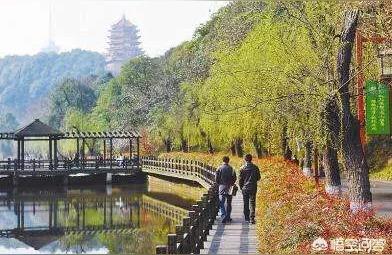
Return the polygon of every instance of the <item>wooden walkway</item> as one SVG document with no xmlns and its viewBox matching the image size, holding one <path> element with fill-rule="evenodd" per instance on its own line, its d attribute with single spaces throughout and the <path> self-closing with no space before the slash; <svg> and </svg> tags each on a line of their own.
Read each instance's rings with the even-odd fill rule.
<svg viewBox="0 0 392 255">
<path fill-rule="evenodd" d="M 210 231 L 206 242 L 204 242 L 204 249 L 200 250 L 200 254 L 257 254 L 258 243 L 256 233 L 256 225 L 244 222 L 243 209 L 242 193 L 239 191 L 235 197 L 233 197 L 232 205 L 233 207 L 231 216 L 233 220 L 232 223 L 222 224 L 219 215 Z"/>
</svg>

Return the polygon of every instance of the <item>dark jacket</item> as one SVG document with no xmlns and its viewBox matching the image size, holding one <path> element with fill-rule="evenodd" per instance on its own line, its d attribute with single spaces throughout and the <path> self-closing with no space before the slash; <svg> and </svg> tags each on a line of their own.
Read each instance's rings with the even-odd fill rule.
<svg viewBox="0 0 392 255">
<path fill-rule="evenodd" d="M 254 164 L 250 162 L 247 162 L 246 164 L 241 167 L 240 172 L 239 185 L 241 189 L 245 192 L 256 192 L 257 190 L 257 183 L 260 179 L 260 171 L 258 167 Z"/>
<path fill-rule="evenodd" d="M 233 186 L 236 181 L 236 174 L 232 167 L 228 164 L 225 163 L 218 167 L 216 174 L 216 179 L 215 177 L 216 182 L 219 186 L 219 193 L 222 194 L 227 194 L 230 187 Z"/>
<path fill-rule="evenodd" d="M 228 164 L 223 163 L 217 170 L 216 175 L 215 181 L 216 179 L 217 184 L 221 185 L 225 185 L 232 186 L 236 181 L 236 174 L 232 167 Z"/>
</svg>

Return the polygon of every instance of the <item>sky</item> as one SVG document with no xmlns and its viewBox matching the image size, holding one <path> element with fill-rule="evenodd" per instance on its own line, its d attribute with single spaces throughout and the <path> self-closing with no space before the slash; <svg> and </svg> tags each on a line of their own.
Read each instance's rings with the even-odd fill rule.
<svg viewBox="0 0 392 255">
<path fill-rule="evenodd" d="M 146 54 L 152 57 L 162 55 L 166 50 L 192 38 L 193 33 L 198 26 L 207 21 L 214 12 L 229 2 L 225 1 L 207 1 L 173 0 L 169 1 L 161 0 L 79 0 L 0 0 L 0 29 L 1 33 L 0 48 L 0 57 L 8 55 L 34 55 L 48 45 L 50 30 L 54 41 L 61 51 L 67 51 L 78 48 L 105 53 L 108 46 L 108 31 L 111 25 L 119 20 L 123 14 L 134 24 L 139 28 L 141 45 Z M 51 30 L 49 23 L 50 9 L 52 9 L 52 25 Z"/>
</svg>

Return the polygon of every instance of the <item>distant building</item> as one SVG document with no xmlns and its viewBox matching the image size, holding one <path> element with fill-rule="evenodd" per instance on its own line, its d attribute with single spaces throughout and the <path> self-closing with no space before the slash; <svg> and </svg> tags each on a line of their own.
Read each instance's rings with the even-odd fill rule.
<svg viewBox="0 0 392 255">
<path fill-rule="evenodd" d="M 40 52 L 51 53 L 49 52 L 57 53 L 61 50 L 60 49 L 54 42 L 55 41 L 49 40 L 48 45 L 40 50 L 42 51 Z"/>
<path fill-rule="evenodd" d="M 53 32 L 54 34 L 52 14 L 53 10 L 53 2 L 50 2 L 49 10 L 48 31 L 48 42 L 46 46 L 41 49 L 41 52 L 50 53 L 50 52 L 54 53 L 58 53 L 60 50 L 60 49 L 55 43 L 53 39 Z"/>
<path fill-rule="evenodd" d="M 143 50 L 140 48 L 140 44 L 139 40 L 140 36 L 138 34 L 139 31 L 137 27 L 126 19 L 124 14 L 123 17 L 118 22 L 111 26 L 109 40 L 109 45 L 108 52 L 106 58 L 106 68 L 114 75 L 118 75 L 123 64 L 130 59 L 134 58 L 143 54 Z"/>
</svg>

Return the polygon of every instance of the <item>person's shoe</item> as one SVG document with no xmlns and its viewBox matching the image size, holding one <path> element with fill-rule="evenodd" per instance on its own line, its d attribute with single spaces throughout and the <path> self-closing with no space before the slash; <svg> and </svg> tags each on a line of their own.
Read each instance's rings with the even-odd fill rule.
<svg viewBox="0 0 392 255">
<path fill-rule="evenodd" d="M 250 223 L 250 220 L 249 219 L 245 219 L 246 224 L 247 223 Z"/>
<path fill-rule="evenodd" d="M 225 224 L 228 222 L 225 218 L 223 221 L 222 219 L 222 223 Z"/>
<path fill-rule="evenodd" d="M 227 220 L 229 221 L 228 222 L 232 223 L 230 222 L 232 222 L 232 218 L 231 218 Z"/>
</svg>

